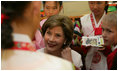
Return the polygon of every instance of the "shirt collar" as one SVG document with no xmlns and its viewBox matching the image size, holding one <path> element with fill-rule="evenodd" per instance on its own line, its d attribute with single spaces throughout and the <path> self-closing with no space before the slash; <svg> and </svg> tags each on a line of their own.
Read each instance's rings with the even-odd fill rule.
<svg viewBox="0 0 118 71">
<path fill-rule="evenodd" d="M 28 35 L 22 34 L 13 33 L 12 36 L 13 34 L 13 41 L 25 42 L 32 43 L 32 42 Z"/>
<path fill-rule="evenodd" d="M 117 44 L 114 48 L 114 46 L 112 46 L 112 51 L 113 51 L 117 48 Z"/>
<path fill-rule="evenodd" d="M 100 27 L 98 26 L 100 25 L 103 18 L 106 14 L 105 10 L 104 12 L 100 20 L 99 20 L 98 24 L 97 24 L 93 11 L 92 13 L 95 24 L 96 27 Z"/>
</svg>

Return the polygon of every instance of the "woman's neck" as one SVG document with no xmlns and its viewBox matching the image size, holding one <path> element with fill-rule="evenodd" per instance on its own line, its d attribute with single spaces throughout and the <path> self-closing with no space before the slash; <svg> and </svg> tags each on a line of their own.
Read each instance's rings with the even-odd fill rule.
<svg viewBox="0 0 118 71">
<path fill-rule="evenodd" d="M 59 49 L 61 50 L 51 52 L 49 51 L 45 48 L 44 47 L 44 52 L 48 54 L 53 55 L 59 57 L 61 57 L 61 51 L 63 50 Z"/>
</svg>

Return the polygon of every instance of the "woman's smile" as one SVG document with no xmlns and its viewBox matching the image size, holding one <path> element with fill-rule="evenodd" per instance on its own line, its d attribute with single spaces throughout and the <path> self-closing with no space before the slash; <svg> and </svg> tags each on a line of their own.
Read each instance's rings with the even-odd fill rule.
<svg viewBox="0 0 118 71">
<path fill-rule="evenodd" d="M 56 46 L 55 42 L 54 44 L 52 43 L 48 43 L 48 46 L 51 47 L 55 47 Z"/>
</svg>

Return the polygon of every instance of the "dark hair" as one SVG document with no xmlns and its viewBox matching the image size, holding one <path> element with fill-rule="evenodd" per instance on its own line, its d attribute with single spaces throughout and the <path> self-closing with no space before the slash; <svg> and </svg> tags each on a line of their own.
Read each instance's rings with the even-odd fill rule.
<svg viewBox="0 0 118 71">
<path fill-rule="evenodd" d="M 63 2 L 61 1 L 56 1 L 54 2 L 59 3 L 60 7 L 62 6 Z M 45 6 L 46 1 L 43 1 L 43 6 Z"/>
<path fill-rule="evenodd" d="M 28 1 L 1 1 L 1 10 L 2 14 L 3 14 L 9 18 L 2 20 L 3 21 L 1 25 L 1 48 L 3 49 L 7 49 L 13 47 L 14 43 L 13 42 L 12 34 L 10 34 L 14 31 L 13 30 L 11 26 L 11 22 L 15 19 L 21 17 L 23 14 L 25 9 L 30 2 Z"/>
<path fill-rule="evenodd" d="M 108 5 L 108 1 L 105 1 L 105 4 L 107 4 L 105 7 L 105 9 L 104 9 L 106 12 L 107 13 L 109 5 Z"/>
<path fill-rule="evenodd" d="M 52 28 L 58 26 L 62 27 L 64 33 L 65 39 L 66 37 L 66 42 L 65 46 L 71 45 L 70 44 L 71 42 L 73 37 L 74 27 L 72 22 L 71 19 L 66 16 L 58 15 L 54 15 L 50 17 L 46 20 L 46 21 L 42 27 L 42 35 L 44 36 L 46 31 L 48 28 Z"/>
</svg>

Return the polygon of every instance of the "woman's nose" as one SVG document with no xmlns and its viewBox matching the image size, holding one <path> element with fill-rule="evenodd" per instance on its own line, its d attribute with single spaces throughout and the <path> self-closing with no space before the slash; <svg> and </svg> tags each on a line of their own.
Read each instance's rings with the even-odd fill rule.
<svg viewBox="0 0 118 71">
<path fill-rule="evenodd" d="M 50 41 L 54 41 L 55 39 L 54 35 L 51 35 L 49 38 Z"/>
</svg>

